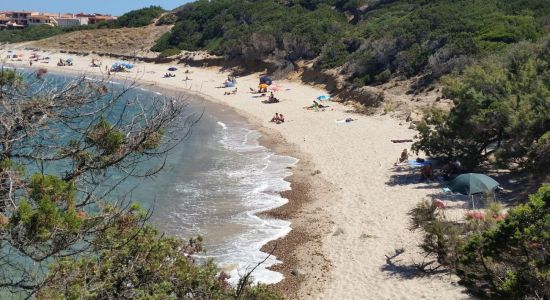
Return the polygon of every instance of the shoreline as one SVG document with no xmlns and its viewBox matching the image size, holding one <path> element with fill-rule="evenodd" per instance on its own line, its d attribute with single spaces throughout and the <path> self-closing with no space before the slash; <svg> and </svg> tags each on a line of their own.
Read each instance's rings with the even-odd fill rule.
<svg viewBox="0 0 550 300">
<path fill-rule="evenodd" d="M 263 245 L 259 250 L 267 254 L 271 253 L 281 262 L 266 268 L 273 271 L 283 273 L 283 280 L 271 285 L 280 290 L 289 298 L 298 298 L 299 285 L 305 282 L 303 274 L 291 274 L 300 267 L 299 257 L 303 255 L 304 247 L 307 243 L 316 243 L 320 248 L 320 235 L 329 232 L 326 228 L 312 232 L 306 228 L 305 224 L 297 224 L 305 216 L 300 210 L 313 202 L 315 198 L 311 193 L 311 189 L 321 189 L 321 185 L 314 183 L 308 178 L 315 169 L 311 160 L 294 145 L 289 144 L 280 133 L 272 129 L 265 127 L 253 116 L 234 107 L 228 106 L 211 96 L 195 91 L 181 90 L 168 86 L 163 86 L 149 80 L 135 79 L 136 88 L 149 88 L 154 92 L 162 92 L 170 97 L 182 96 L 183 101 L 187 101 L 188 96 L 193 96 L 199 98 L 191 100 L 199 103 L 205 101 L 211 104 L 223 104 L 225 109 L 243 119 L 261 134 L 259 144 L 276 154 L 295 158 L 299 160 L 293 167 L 288 167 L 293 174 L 282 179 L 290 183 L 292 190 L 280 192 L 281 197 L 289 200 L 286 204 L 257 213 L 256 216 L 291 221 L 291 230 L 288 234 L 281 238 L 274 239 Z M 331 264 L 319 251 L 312 254 L 318 257 L 319 268 L 315 268 L 318 274 L 327 274 Z M 100 78 L 97 74 L 86 74 L 70 69 L 61 70 L 55 69 L 51 73 L 60 75 L 83 76 L 92 76 Z M 309 284 L 319 284 L 318 280 L 327 281 L 327 276 L 314 277 L 316 281 Z M 38 70 L 38 67 L 20 67 L 26 70 Z M 323 227 L 322 222 L 317 222 L 319 226 Z M 114 79 L 117 83 L 120 80 Z"/>
<path fill-rule="evenodd" d="M 277 243 L 275 254 L 284 263 L 271 268 L 285 275 L 283 282 L 274 285 L 292 299 L 361 299 L 396 298 L 409 299 L 424 298 L 467 299 L 463 288 L 456 285 L 456 279 L 446 277 L 408 278 L 400 274 L 399 267 L 423 258 L 417 254 L 421 234 L 409 233 L 407 212 L 421 200 L 437 190 L 436 186 L 423 186 L 393 167 L 394 160 L 406 145 L 392 144 L 389 140 L 413 137 L 414 131 L 387 116 L 367 116 L 351 114 L 348 107 L 331 101 L 331 108 L 324 111 L 314 112 L 301 109 L 326 90 L 289 80 L 277 81 L 284 89 L 276 94 L 283 100 L 277 104 L 261 104 L 244 89 L 257 86 L 257 73 L 238 78 L 239 95 L 222 96 L 224 89 L 217 89 L 227 74 L 214 68 L 177 67 L 192 70 L 193 82 L 182 84 L 180 78 L 160 78 L 169 64 L 138 63 L 143 73 L 128 73 L 121 76 L 139 80 L 148 86 L 172 89 L 211 100 L 244 117 L 263 134 L 259 143 L 278 154 L 293 156 L 301 161 L 292 169 L 293 175 L 285 179 L 291 183 L 291 190 L 281 194 L 290 201 L 282 206 L 260 214 L 292 221 L 292 231 L 284 238 L 267 243 L 262 249 L 269 252 Z M 90 57 L 75 56 L 75 67 L 35 66 L 80 75 Z M 288 121 L 281 125 L 267 122 L 274 112 L 284 112 Z M 393 267 L 387 259 L 396 249 L 403 249 L 404 253 Z M 333 121 L 352 116 L 356 120 L 348 124 L 339 124 Z M 85 67 L 91 75 L 96 69 Z M 66 57 L 66 54 L 56 53 L 57 57 Z"/>
</svg>

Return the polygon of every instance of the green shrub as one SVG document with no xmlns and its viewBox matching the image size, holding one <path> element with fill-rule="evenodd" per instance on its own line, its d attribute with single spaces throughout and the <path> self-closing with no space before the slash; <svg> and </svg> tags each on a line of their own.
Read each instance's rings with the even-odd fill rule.
<svg viewBox="0 0 550 300">
<path fill-rule="evenodd" d="M 46 38 L 67 32 L 60 27 L 54 27 L 46 25 L 38 25 L 36 26 L 30 26 L 26 28 L 19 30 L 8 30 L 0 31 L 0 42 L 15 43 L 27 41 L 31 41 L 38 40 Z"/>
<path fill-rule="evenodd" d="M 168 48 L 170 49 L 163 50 L 159 55 L 160 58 L 164 58 L 173 56 L 178 55 L 182 52 L 181 51 L 180 49 L 172 48 Z"/>
<path fill-rule="evenodd" d="M 376 75 L 375 77 L 375 81 L 378 83 L 384 83 L 390 80 L 391 76 L 391 71 L 388 69 L 387 69 L 382 72 Z"/>
<path fill-rule="evenodd" d="M 219 0 L 193 2 L 177 9 L 177 21 L 168 39 L 162 38 L 154 48 L 156 52 L 175 47 L 186 50 L 204 49 L 218 55 L 254 61 L 268 58 L 289 61 L 316 59 L 315 68 L 325 70 L 344 66 L 341 73 L 351 81 L 360 76 L 368 84 L 383 82 L 388 72 L 411 77 L 424 73 L 435 79 L 464 67 L 465 62 L 503 49 L 514 43 L 522 41 L 534 41 L 542 35 L 542 20 L 547 19 L 548 3 L 542 0 L 480 1 L 460 0 L 456 1 L 440 0 L 427 1 L 409 0 L 380 1 L 358 0 L 302 0 L 284 1 L 262 0 Z M 350 47 L 341 41 L 360 40 L 360 44 Z M 369 60 L 357 59 L 364 53 L 369 53 Z M 366 5 L 368 9 L 358 10 Z"/>
<path fill-rule="evenodd" d="M 172 13 L 168 13 L 159 18 L 157 22 L 156 23 L 157 26 L 164 25 L 170 25 L 174 24 L 177 20 L 177 16 L 176 15 Z"/>
<path fill-rule="evenodd" d="M 550 297 L 550 261 L 547 251 L 550 247 L 550 185 L 543 185 L 535 195 L 529 196 L 529 202 L 510 209 L 507 215 L 494 206 L 480 214 L 481 218 L 470 220 L 466 224 L 451 222 L 445 219 L 444 214 L 431 203 L 424 201 L 411 211 L 411 230 L 423 230 L 424 237 L 421 248 L 427 256 L 435 256 L 439 264 L 453 270 L 468 288 L 477 295 L 497 299 L 545 299 Z"/>
<path fill-rule="evenodd" d="M 428 115 L 423 125 L 418 126 L 418 139 L 412 147 L 416 150 L 424 151 L 429 155 L 459 158 L 467 168 L 472 169 L 484 162 L 493 161 L 506 165 L 548 172 L 548 164 L 541 154 L 545 153 L 545 143 L 542 139 L 543 135 L 550 130 L 550 88 L 547 83 L 550 82 L 550 73 L 546 72 L 550 64 L 550 42 L 544 41 L 536 44 L 523 43 L 511 48 L 497 59 L 487 60 L 482 63 L 466 68 L 462 75 L 445 77 L 443 81 L 444 85 L 444 95 L 453 100 L 454 106 L 445 118 L 435 118 L 432 114 Z M 536 144 L 541 147 L 532 147 Z"/>
<path fill-rule="evenodd" d="M 159 6 L 151 6 L 149 7 L 131 11 L 126 13 L 121 16 L 117 18 L 116 23 L 118 27 L 139 27 L 146 26 L 152 24 L 153 20 L 159 17 L 165 10 Z"/>
</svg>

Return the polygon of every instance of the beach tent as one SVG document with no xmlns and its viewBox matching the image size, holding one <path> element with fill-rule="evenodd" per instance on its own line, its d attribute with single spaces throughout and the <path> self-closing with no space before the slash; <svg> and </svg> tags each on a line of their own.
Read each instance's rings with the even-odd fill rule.
<svg viewBox="0 0 550 300">
<path fill-rule="evenodd" d="M 119 62 L 115 62 L 112 66 L 112 69 L 118 69 L 116 68 L 121 67 L 125 69 L 131 69 L 135 66 L 134 65 L 128 62 L 118 61 Z"/>
<path fill-rule="evenodd" d="M 178 69 L 176 67 L 172 66 L 173 67 L 169 67 L 168 70 L 169 71 L 177 71 Z"/>
<path fill-rule="evenodd" d="M 325 95 L 321 95 L 317 97 L 317 100 L 321 101 L 325 101 L 330 100 L 330 96 Z"/>
<path fill-rule="evenodd" d="M 497 181 L 490 177 L 486 175 L 477 173 L 470 173 L 464 174 L 458 176 L 448 183 L 447 188 L 453 192 L 462 194 L 467 195 L 472 199 L 472 205 L 474 208 L 473 195 L 477 194 L 493 192 L 500 185 Z"/>
<path fill-rule="evenodd" d="M 261 76 L 260 79 L 260 84 L 264 84 L 271 85 L 273 82 L 271 78 L 267 76 Z"/>
<path fill-rule="evenodd" d="M 113 66 L 121 66 L 127 69 L 131 69 L 135 66 L 134 65 L 128 62 L 120 61 L 113 63 Z"/>
</svg>

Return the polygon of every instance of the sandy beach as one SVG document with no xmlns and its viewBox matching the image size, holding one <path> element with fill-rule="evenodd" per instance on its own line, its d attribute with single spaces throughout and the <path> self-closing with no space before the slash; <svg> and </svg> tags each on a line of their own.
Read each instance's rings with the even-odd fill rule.
<svg viewBox="0 0 550 300">
<path fill-rule="evenodd" d="M 395 167 L 394 163 L 404 148 L 410 148 L 411 143 L 392 143 L 391 140 L 412 139 L 415 133 L 406 123 L 386 115 L 365 116 L 351 113 L 351 108 L 335 102 L 322 103 L 331 106 L 321 111 L 306 110 L 319 95 L 327 93 L 319 87 L 307 85 L 297 81 L 277 80 L 275 96 L 282 102 L 274 104 L 265 104 L 248 89 L 257 89 L 259 73 L 237 78 L 238 92 L 234 95 L 223 95 L 228 89 L 220 88 L 229 74 L 216 67 L 197 68 L 180 65 L 138 63 L 132 72 L 112 74 L 117 79 L 137 80 L 142 84 L 181 91 L 202 96 L 206 99 L 230 107 L 244 116 L 264 134 L 263 144 L 279 153 L 290 155 L 300 159 L 291 176 L 292 190 L 282 194 L 289 199 L 289 203 L 268 213 L 272 216 L 291 220 L 293 231 L 283 239 L 264 246 L 264 251 L 271 251 L 276 244 L 274 254 L 285 263 L 274 268 L 287 278 L 277 285 L 291 298 L 302 299 L 468 299 L 465 289 L 458 285 L 455 278 L 448 275 L 425 277 L 413 276 L 412 263 L 423 261 L 418 248 L 421 234 L 408 231 L 409 219 L 407 214 L 421 199 L 428 199 L 439 190 L 437 184 L 418 183 L 418 174 L 413 175 L 405 168 Z M 50 56 L 50 63 L 34 62 L 33 67 L 45 68 L 52 71 L 105 76 L 104 65 L 110 66 L 116 59 L 101 57 L 102 68 L 89 68 L 92 56 L 79 56 L 53 52 L 39 52 L 43 56 Z M 5 65 L 29 67 L 30 50 L 16 50 L 24 54 L 25 59 L 19 63 L 4 59 L 8 53 L 6 49 L 0 51 Z M 276 112 L 284 114 L 286 120 L 282 125 L 268 122 Z M 56 67 L 59 58 L 74 58 L 74 66 Z M 170 65 L 177 66 L 176 77 L 162 78 Z M 336 121 L 352 117 L 354 122 L 344 123 Z"/>
</svg>

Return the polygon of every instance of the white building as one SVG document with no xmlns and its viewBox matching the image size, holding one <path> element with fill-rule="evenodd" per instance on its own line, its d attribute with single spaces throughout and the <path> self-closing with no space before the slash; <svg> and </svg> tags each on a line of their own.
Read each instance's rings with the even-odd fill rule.
<svg viewBox="0 0 550 300">
<path fill-rule="evenodd" d="M 57 17 L 59 18 L 54 18 L 57 23 L 57 26 L 62 27 L 70 27 L 75 26 L 88 25 L 88 20 L 90 19 L 83 17 Z"/>
<path fill-rule="evenodd" d="M 31 15 L 27 20 L 27 26 L 42 25 L 57 26 L 57 21 L 52 16 L 44 15 Z"/>
</svg>

